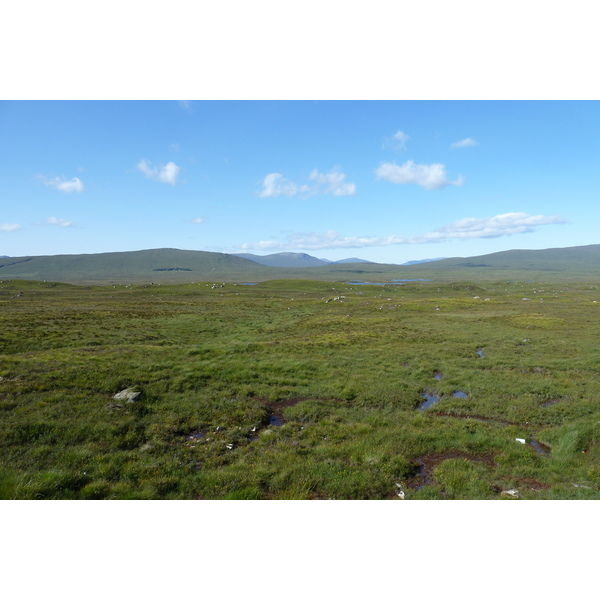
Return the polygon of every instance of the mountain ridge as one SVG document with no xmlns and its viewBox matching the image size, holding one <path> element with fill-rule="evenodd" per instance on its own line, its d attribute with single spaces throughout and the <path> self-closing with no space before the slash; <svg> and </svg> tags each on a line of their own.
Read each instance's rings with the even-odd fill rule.
<svg viewBox="0 0 600 600">
<path fill-rule="evenodd" d="M 341 281 L 358 280 L 370 282 L 390 282 L 403 279 L 427 279 L 439 281 L 554 278 L 574 280 L 592 277 L 600 279 L 600 244 L 538 250 L 511 250 L 471 257 L 457 257 L 406 266 L 376 263 L 334 263 L 305 267 L 274 267 L 265 265 L 231 254 L 166 248 L 92 254 L 27 256 L 0 259 L 0 278 L 38 280 L 86 284 L 151 283 L 182 283 L 203 281 L 238 282 L 257 282 L 279 279 L 308 279 L 328 281 Z"/>
</svg>

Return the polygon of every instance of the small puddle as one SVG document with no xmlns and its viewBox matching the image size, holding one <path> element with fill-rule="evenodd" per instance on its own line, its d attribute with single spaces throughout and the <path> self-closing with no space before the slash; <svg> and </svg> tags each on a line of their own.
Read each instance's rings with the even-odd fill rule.
<svg viewBox="0 0 600 600">
<path fill-rule="evenodd" d="M 480 358 L 484 358 L 483 349 L 479 349 L 478 348 L 477 353 Z"/>
<path fill-rule="evenodd" d="M 443 378 L 443 374 L 442 373 L 438 371 L 434 371 L 434 373 L 433 375 L 435 380 L 440 380 Z"/>
<path fill-rule="evenodd" d="M 530 443 L 531 445 L 539 455 L 544 456 L 548 456 L 550 451 L 550 448 L 543 444 L 541 444 L 535 440 L 531 435 L 530 437 Z"/>
<path fill-rule="evenodd" d="M 269 421 L 269 426 L 278 427 L 282 426 L 285 422 L 284 418 L 282 416 L 274 414 L 271 414 Z"/>
<path fill-rule="evenodd" d="M 428 471 L 424 462 L 419 459 L 416 463 L 419 467 L 419 476 L 418 474 L 419 481 L 423 482 L 417 486 L 416 491 L 420 491 L 424 486 L 429 485 L 431 481 L 428 474 Z"/>
<path fill-rule="evenodd" d="M 440 397 L 435 390 L 434 392 L 425 392 L 421 395 L 425 398 L 425 402 L 418 406 L 418 410 L 424 410 L 432 406 L 440 401 Z"/>
<path fill-rule="evenodd" d="M 418 410 L 425 410 L 437 403 L 442 399 L 440 395 L 435 391 L 428 391 L 421 394 L 425 400 L 422 404 L 417 407 Z M 457 398 L 468 398 L 468 394 L 461 390 L 457 390 L 453 393 L 452 397 Z"/>
<path fill-rule="evenodd" d="M 186 435 L 186 439 L 191 441 L 196 440 L 202 439 L 206 435 L 204 432 L 196 431 L 198 432 L 193 432 Z"/>
</svg>

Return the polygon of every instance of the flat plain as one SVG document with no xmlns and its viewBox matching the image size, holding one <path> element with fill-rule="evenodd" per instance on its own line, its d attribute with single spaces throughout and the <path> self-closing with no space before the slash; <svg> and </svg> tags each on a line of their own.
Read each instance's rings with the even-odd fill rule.
<svg viewBox="0 0 600 600">
<path fill-rule="evenodd" d="M 6 499 L 392 499 L 600 499 L 600 291 L 598 279 L 505 281 L 438 281 L 431 266 L 431 280 L 379 285 L 307 280 L 273 280 L 250 285 L 220 281 L 171 284 L 123 284 L 98 286 L 5 279 L 0 284 L 0 498 Z M 126 388 L 141 393 L 132 401 L 114 397 Z"/>
</svg>

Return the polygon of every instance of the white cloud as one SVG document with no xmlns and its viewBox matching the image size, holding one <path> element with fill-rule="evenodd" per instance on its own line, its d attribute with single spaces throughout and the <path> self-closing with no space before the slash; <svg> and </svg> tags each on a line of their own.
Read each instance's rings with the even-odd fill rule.
<svg viewBox="0 0 600 600">
<path fill-rule="evenodd" d="M 260 195 L 261 198 L 270 197 L 276 197 L 281 195 L 290 196 L 296 195 L 301 190 L 298 186 L 285 178 L 280 173 L 273 173 L 266 175 L 263 181 L 263 189 Z"/>
<path fill-rule="evenodd" d="M 191 219 L 190 222 L 195 224 L 199 224 L 205 222 L 206 220 L 207 219 L 200 217 L 196 217 L 198 218 Z"/>
<path fill-rule="evenodd" d="M 462 176 L 455 181 L 450 181 L 447 177 L 444 164 L 435 163 L 430 165 L 423 165 L 415 164 L 411 159 L 404 164 L 399 166 L 394 163 L 384 162 L 377 168 L 375 172 L 378 178 L 397 184 L 405 184 L 414 183 L 428 190 L 434 190 L 443 188 L 450 185 L 461 186 L 464 180 Z"/>
<path fill-rule="evenodd" d="M 330 193 L 335 196 L 339 196 L 354 195 L 356 191 L 356 184 L 345 182 L 346 175 L 337 169 L 333 169 L 328 173 L 324 174 L 319 172 L 316 168 L 312 170 L 309 176 L 309 181 L 315 181 L 317 184 L 321 184 L 325 187 L 318 187 L 314 189 L 315 193 L 321 193 L 326 194 Z"/>
<path fill-rule="evenodd" d="M 81 180 L 77 176 L 70 180 L 67 180 L 63 177 L 48 178 L 41 175 L 37 177 L 42 180 L 45 185 L 48 185 L 56 189 L 68 193 L 77 192 L 81 192 L 85 189 Z"/>
<path fill-rule="evenodd" d="M 187 111 L 188 112 L 193 112 L 192 107 L 192 101 L 188 100 L 181 100 L 179 101 L 178 102 L 180 107 Z"/>
<path fill-rule="evenodd" d="M 22 226 L 18 224 L 14 224 L 2 223 L 4 224 L 0 224 L 0 232 L 12 232 L 17 230 L 22 229 Z"/>
<path fill-rule="evenodd" d="M 313 183 L 310 185 L 305 184 L 301 185 L 295 183 L 287 179 L 280 173 L 272 173 L 267 175 L 262 182 L 263 188 L 259 195 L 261 198 L 284 195 L 289 197 L 299 195 L 322 195 L 331 194 L 335 196 L 341 196 L 352 195 L 356 193 L 356 184 L 346 182 L 346 175 L 336 167 L 327 173 L 320 173 L 317 169 L 313 169 L 309 175 L 308 180 Z"/>
<path fill-rule="evenodd" d="M 143 159 L 137 164 L 137 168 L 145 174 L 149 178 L 161 182 L 176 185 L 176 180 L 180 170 L 180 167 L 173 162 L 169 162 L 165 165 L 161 165 L 160 167 L 151 167 L 149 161 Z"/>
<path fill-rule="evenodd" d="M 389 148 L 399 152 L 407 150 L 406 144 L 409 138 L 407 134 L 399 130 L 393 135 L 391 139 L 386 139 L 383 145 L 383 148 Z"/>
<path fill-rule="evenodd" d="M 76 224 L 72 221 L 66 220 L 67 219 L 57 218 L 53 216 L 52 216 L 47 219 L 47 224 L 56 226 L 65 227 L 70 227 L 75 225 Z"/>
<path fill-rule="evenodd" d="M 477 146 L 480 144 L 471 138 L 466 138 L 464 139 L 451 144 L 451 148 L 454 149 Z"/>
<path fill-rule="evenodd" d="M 546 216 L 542 215 L 532 216 L 525 213 L 509 213 L 488 218 L 479 219 L 469 218 L 459 220 L 422 235 L 408 236 L 391 235 L 387 236 L 345 236 L 333 230 L 314 233 L 297 233 L 289 235 L 285 241 L 261 241 L 257 243 L 248 243 L 241 246 L 241 250 L 316 250 L 342 248 L 356 248 L 408 244 L 416 244 L 437 243 L 455 239 L 470 239 L 491 238 L 533 232 L 539 226 L 553 224 L 562 224 L 566 222 L 561 216 Z"/>
</svg>

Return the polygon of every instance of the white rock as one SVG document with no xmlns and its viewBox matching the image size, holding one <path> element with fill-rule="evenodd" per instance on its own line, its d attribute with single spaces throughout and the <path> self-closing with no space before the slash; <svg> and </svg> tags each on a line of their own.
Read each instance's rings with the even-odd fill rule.
<svg viewBox="0 0 600 600">
<path fill-rule="evenodd" d="M 136 391 L 132 388 L 127 388 L 114 395 L 113 398 L 119 400 L 125 400 L 129 403 L 133 403 L 139 400 L 142 394 L 141 392 Z"/>
<path fill-rule="evenodd" d="M 515 438 L 516 441 L 522 444 L 525 444 L 526 442 L 526 440 L 521 438 Z"/>
</svg>

